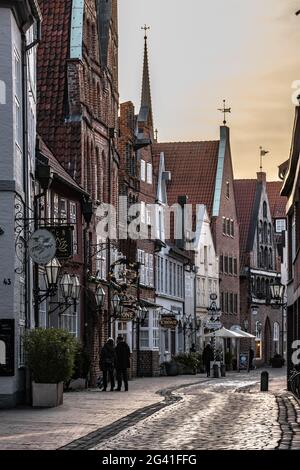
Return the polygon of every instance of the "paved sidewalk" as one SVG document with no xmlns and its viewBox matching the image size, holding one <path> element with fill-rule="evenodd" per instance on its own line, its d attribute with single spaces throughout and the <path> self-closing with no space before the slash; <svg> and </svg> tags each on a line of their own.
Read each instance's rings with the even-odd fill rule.
<svg viewBox="0 0 300 470">
<path fill-rule="evenodd" d="M 100 428 L 104 427 L 137 410 L 159 402 L 164 402 L 164 397 L 156 393 L 159 390 L 171 388 L 206 380 L 203 375 L 149 378 L 136 379 L 129 382 L 130 389 L 128 393 L 123 392 L 102 392 L 98 389 L 68 392 L 64 394 L 64 403 L 61 407 L 46 409 L 19 408 L 11 410 L 0 410 L 0 450 L 9 449 L 13 450 L 22 449 L 37 450 L 41 449 L 45 450 L 56 449 L 63 446 Z"/>
<path fill-rule="evenodd" d="M 64 394 L 64 404 L 58 408 L 45 409 L 19 408 L 11 410 L 0 410 L 0 450 L 7 449 L 15 450 L 20 449 L 37 450 L 41 449 L 47 450 L 60 448 L 91 433 L 104 429 L 111 424 L 121 420 L 126 421 L 125 417 L 137 411 L 160 403 L 163 407 L 164 397 L 156 392 L 160 390 L 171 389 L 190 384 L 207 382 L 206 375 L 198 375 L 136 379 L 129 382 L 130 389 L 129 393 L 121 392 L 102 392 L 98 389 L 70 392 Z M 236 388 L 243 387 L 257 388 L 259 384 L 261 369 L 248 374 L 244 372 L 238 373 L 227 373 L 226 382 L 234 382 Z M 275 384 L 276 391 L 285 387 L 283 371 L 270 370 L 270 391 Z M 134 419 L 140 420 L 142 416 Z M 217 379 L 211 379 L 214 383 Z"/>
</svg>

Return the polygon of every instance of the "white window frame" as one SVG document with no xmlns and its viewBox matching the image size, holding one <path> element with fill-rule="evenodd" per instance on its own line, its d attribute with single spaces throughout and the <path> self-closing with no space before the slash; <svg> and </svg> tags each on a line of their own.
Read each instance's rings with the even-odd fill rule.
<svg viewBox="0 0 300 470">
<path fill-rule="evenodd" d="M 146 180 L 146 164 L 145 160 L 141 159 L 140 170 L 140 175 L 141 181 L 145 182 Z"/>
<path fill-rule="evenodd" d="M 286 231 L 286 219 L 276 219 L 275 223 L 276 229 L 276 233 L 282 233 L 282 231 Z"/>
<path fill-rule="evenodd" d="M 147 179 L 147 183 L 152 185 L 153 179 L 152 175 L 153 171 L 151 162 L 146 164 L 147 170 L 147 176 L 146 174 Z"/>
</svg>

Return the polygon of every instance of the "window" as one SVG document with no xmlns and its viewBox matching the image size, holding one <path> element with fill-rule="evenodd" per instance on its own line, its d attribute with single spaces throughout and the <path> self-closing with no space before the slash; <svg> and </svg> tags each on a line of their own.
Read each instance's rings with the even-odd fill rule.
<svg viewBox="0 0 300 470">
<path fill-rule="evenodd" d="M 230 196 L 230 184 L 227 180 L 226 185 L 226 197 L 229 198 Z"/>
<path fill-rule="evenodd" d="M 140 348 L 149 348 L 149 331 L 148 329 L 146 330 L 141 330 L 140 333 Z"/>
<path fill-rule="evenodd" d="M 148 184 L 152 184 L 152 165 L 151 163 L 147 163 L 147 182 Z"/>
<path fill-rule="evenodd" d="M 281 233 L 281 232 L 286 230 L 286 220 L 284 219 L 277 219 L 276 222 L 276 233 Z"/>
<path fill-rule="evenodd" d="M 78 252 L 78 245 L 77 226 L 77 210 L 76 203 L 71 201 L 70 201 L 69 205 L 70 211 L 70 224 L 72 224 L 74 228 L 73 233 L 73 254 L 77 254 Z"/>
<path fill-rule="evenodd" d="M 207 269 L 208 263 L 208 247 L 206 246 L 204 246 L 204 261 L 205 269 Z"/>
<path fill-rule="evenodd" d="M 273 326 L 273 335 L 274 347 L 274 351 L 277 355 L 279 352 L 279 345 L 280 329 L 279 325 L 276 321 Z"/>
<path fill-rule="evenodd" d="M 225 313 L 228 313 L 229 311 L 229 294 L 226 292 L 224 295 L 224 299 L 225 303 L 224 308 Z"/>
<path fill-rule="evenodd" d="M 153 326 L 152 330 L 153 334 L 153 348 L 159 348 L 159 334 L 160 326 L 159 322 L 160 318 L 160 314 L 159 311 L 154 311 L 153 314 Z"/>
<path fill-rule="evenodd" d="M 224 259 L 224 273 L 227 274 L 228 274 L 229 270 L 228 256 L 225 256 Z"/>
<path fill-rule="evenodd" d="M 205 279 L 202 278 L 201 281 L 201 286 L 202 302 L 202 306 L 206 305 L 205 304 L 206 295 L 205 286 Z"/>
<path fill-rule="evenodd" d="M 22 106 L 22 79 L 21 60 L 19 52 L 14 48 L 14 96 L 15 118 L 15 140 L 19 147 L 22 148 Z"/>
<path fill-rule="evenodd" d="M 220 274 L 221 273 L 223 273 L 223 266 L 224 258 L 222 253 L 220 256 L 219 267 Z"/>
<path fill-rule="evenodd" d="M 233 313 L 236 314 L 238 313 L 238 294 L 234 294 L 234 300 Z"/>
<path fill-rule="evenodd" d="M 224 216 L 222 220 L 222 225 L 223 235 L 226 235 L 226 219 Z"/>
<path fill-rule="evenodd" d="M 220 301 L 221 299 L 220 303 L 221 311 L 224 312 L 224 294 L 225 293 L 221 292 L 221 296 Z"/>
<path fill-rule="evenodd" d="M 232 220 L 230 221 L 231 229 L 230 234 L 233 238 L 235 233 L 234 228 L 234 221 Z"/>
<path fill-rule="evenodd" d="M 59 199 L 57 194 L 54 194 L 53 199 L 53 214 L 54 222 L 57 223 L 59 222 Z"/>
<path fill-rule="evenodd" d="M 62 224 L 67 223 L 67 203 L 66 199 L 60 198 L 59 204 L 60 212 L 60 223 Z"/>
<path fill-rule="evenodd" d="M 226 235 L 230 236 L 231 230 L 231 225 L 229 217 L 227 220 L 226 218 Z"/>
<path fill-rule="evenodd" d="M 146 180 L 146 165 L 144 160 L 141 160 L 141 181 L 145 182 Z"/>
<path fill-rule="evenodd" d="M 234 313 L 234 297 L 233 293 L 230 293 L 229 296 L 229 313 L 232 313 L 230 314 Z"/>
<path fill-rule="evenodd" d="M 266 218 L 267 218 L 267 204 L 264 200 L 263 205 L 263 217 Z"/>
<path fill-rule="evenodd" d="M 229 266 L 228 273 L 232 275 L 233 273 L 233 259 L 234 258 L 230 257 L 228 259 Z"/>
<path fill-rule="evenodd" d="M 233 271 L 234 275 L 237 275 L 238 274 L 237 269 L 237 258 L 234 258 L 233 263 Z"/>
</svg>

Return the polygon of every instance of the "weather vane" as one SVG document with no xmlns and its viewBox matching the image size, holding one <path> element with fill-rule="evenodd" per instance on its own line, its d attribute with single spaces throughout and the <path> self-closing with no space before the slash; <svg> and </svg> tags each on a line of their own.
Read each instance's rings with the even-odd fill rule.
<svg viewBox="0 0 300 470">
<path fill-rule="evenodd" d="M 262 163 L 262 157 L 263 157 L 269 153 L 270 152 L 266 150 L 265 151 L 261 145 L 260 147 L 260 171 L 261 173 L 263 168 Z"/>
<path fill-rule="evenodd" d="M 140 28 L 145 31 L 145 37 L 143 38 L 147 39 L 147 31 L 150 30 L 150 26 L 147 26 L 146 24 L 142 27 Z"/>
<path fill-rule="evenodd" d="M 224 98 L 223 103 L 223 108 L 219 108 L 218 110 L 224 114 L 224 118 L 223 123 L 225 126 L 227 122 L 226 121 L 226 115 L 227 113 L 231 113 L 231 108 L 226 108 L 226 101 Z"/>
</svg>

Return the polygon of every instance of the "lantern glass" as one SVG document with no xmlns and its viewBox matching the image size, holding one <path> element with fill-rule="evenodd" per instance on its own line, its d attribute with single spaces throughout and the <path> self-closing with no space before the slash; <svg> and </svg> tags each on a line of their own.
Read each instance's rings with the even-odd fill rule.
<svg viewBox="0 0 300 470">
<path fill-rule="evenodd" d="M 67 299 L 71 297 L 72 293 L 73 285 L 73 281 L 71 277 L 68 273 L 64 273 L 64 274 L 61 279 L 60 284 L 61 289 L 64 299 Z"/>
<path fill-rule="evenodd" d="M 284 290 L 284 286 L 279 282 L 281 281 L 276 281 L 276 282 L 270 285 L 270 291 L 272 300 L 280 300 L 283 298 Z"/>
<path fill-rule="evenodd" d="M 72 279 L 73 281 L 72 291 L 71 296 L 74 301 L 79 300 L 81 287 L 80 284 L 78 276 L 74 275 Z"/>
<path fill-rule="evenodd" d="M 46 285 L 48 289 L 50 289 L 57 285 L 59 270 L 61 266 L 57 258 L 53 258 L 45 267 L 45 275 Z"/>
<path fill-rule="evenodd" d="M 114 312 L 117 312 L 120 302 L 120 299 L 118 295 L 116 294 L 115 294 L 112 299 L 112 301 L 111 301 Z"/>
<path fill-rule="evenodd" d="M 96 290 L 95 295 L 97 307 L 102 308 L 104 304 L 105 295 L 106 295 L 104 290 L 100 285 Z"/>
</svg>

